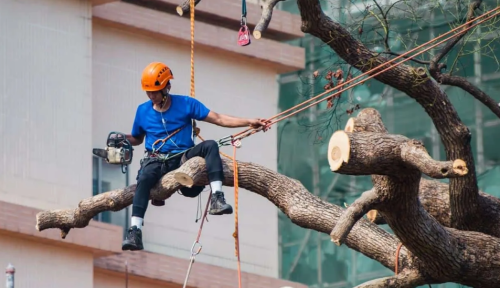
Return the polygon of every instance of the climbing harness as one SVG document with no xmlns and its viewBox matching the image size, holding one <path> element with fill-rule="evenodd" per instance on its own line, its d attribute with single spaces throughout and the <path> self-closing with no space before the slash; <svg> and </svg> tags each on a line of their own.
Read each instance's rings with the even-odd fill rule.
<svg viewBox="0 0 500 288">
<path fill-rule="evenodd" d="M 248 128 L 238 133 L 224 137 L 218 140 L 219 147 L 229 145 L 233 145 L 233 157 L 220 152 L 219 153 L 224 156 L 233 161 L 233 169 L 235 196 L 235 229 L 233 236 L 235 239 L 235 253 L 237 258 L 238 270 L 238 283 L 240 288 L 242 287 L 239 245 L 238 214 L 238 190 L 239 186 L 238 179 L 238 165 L 236 159 L 236 149 L 241 147 L 241 140 L 260 131 L 265 131 L 272 125 L 296 114 L 310 107 L 335 96 L 380 74 L 403 63 L 412 59 L 417 56 L 438 45 L 443 43 L 456 36 L 454 35 L 442 40 L 423 50 L 411 56 L 405 56 L 447 35 L 465 27 L 465 30 L 458 33 L 459 34 L 464 32 L 500 14 L 500 12 L 497 12 L 476 23 L 471 25 L 471 23 L 495 11 L 500 9 L 500 6 L 453 29 L 392 59 L 377 66 L 351 79 L 321 93 L 265 120 L 266 127 L 254 128 Z M 207 214 L 210 200 L 209 195 L 197 237 L 191 249 L 191 255 L 190 262 L 183 287 L 186 287 L 192 266 L 196 257 L 200 252 L 202 247 L 199 241 L 205 218 Z M 191 96 L 194 97 L 194 0 L 191 0 L 190 6 L 191 14 Z M 250 44 L 250 38 L 248 33 L 248 40 L 240 35 L 245 35 L 244 31 L 248 31 L 246 24 L 246 1 L 242 0 L 242 19 L 238 42 L 241 47 Z M 348 84 L 364 76 L 369 76 L 356 83 L 334 93 L 322 98 L 321 97 Z M 402 61 L 392 65 L 374 74 L 374 72 L 391 63 L 404 57 Z M 291 113 L 291 111 L 312 101 L 314 102 Z M 198 138 L 205 141 L 199 134 L 199 128 L 195 133 Z M 197 243 L 200 247 L 195 251 Z M 188 149 L 178 154 L 185 153 Z M 396 274 L 398 265 L 396 263 Z M 398 246 L 398 255 L 400 248 Z M 466 27 L 468 25 L 472 26 Z"/>
<path fill-rule="evenodd" d="M 93 154 L 101 158 L 105 159 L 107 163 L 115 165 L 121 165 L 121 171 L 125 174 L 127 170 L 127 166 L 132 162 L 133 154 L 133 147 L 129 141 L 124 133 L 111 131 L 108 135 L 106 142 L 107 147 L 103 149 L 99 148 L 93 148 Z"/>
<path fill-rule="evenodd" d="M 168 134 L 168 136 L 162 139 L 159 139 L 155 141 L 152 145 L 152 150 L 151 154 L 154 156 L 158 155 L 160 150 L 165 144 L 166 141 L 168 140 L 183 129 L 184 128 L 187 126 L 185 125 L 181 127 L 180 127 L 170 134 L 166 133 Z M 161 143 L 160 147 L 156 148 L 155 147 L 160 141 Z M 169 159 L 173 157 L 168 158 Z M 163 159 L 166 160 L 168 159 Z"/>
<path fill-rule="evenodd" d="M 251 41 L 249 29 L 248 30 L 246 15 L 247 17 L 246 4 L 246 0 L 242 0 L 242 12 L 240 24 L 240 29 L 238 33 L 238 40 L 237 42 L 239 46 L 246 46 L 252 43 L 251 42 Z"/>
</svg>

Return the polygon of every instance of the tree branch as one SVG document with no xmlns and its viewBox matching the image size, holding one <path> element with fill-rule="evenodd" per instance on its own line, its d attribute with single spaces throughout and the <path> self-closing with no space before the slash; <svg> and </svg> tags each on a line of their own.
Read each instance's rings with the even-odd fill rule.
<svg viewBox="0 0 500 288">
<path fill-rule="evenodd" d="M 329 234 L 344 210 L 338 206 L 325 202 L 305 189 L 303 185 L 298 181 L 275 172 L 260 165 L 238 161 L 239 186 L 262 196 L 278 207 L 298 226 L 324 233 Z M 136 184 L 128 187 L 107 192 L 82 200 L 76 208 L 61 210 L 42 211 L 37 214 L 36 225 L 38 231 L 56 228 L 66 231 L 63 238 L 71 228 L 85 228 L 93 217 L 104 211 L 117 211 L 126 207 L 132 203 Z M 345 241 L 345 245 L 379 262 L 388 268 L 394 271 L 395 256 L 398 240 L 392 235 L 362 218 L 352 229 Z M 187 184 L 209 185 L 204 158 L 195 157 L 185 162 L 179 169 L 166 174 L 156 186 L 151 191 L 150 199 L 167 199 L 183 185 L 177 182 L 176 178 Z M 233 186 L 233 169 L 232 162 L 223 158 L 223 166 L 225 179 L 222 183 L 226 186 Z M 404 262 L 403 269 L 409 265 L 418 270 L 424 265 L 407 253 L 401 253 L 400 258 Z"/>
<path fill-rule="evenodd" d="M 328 150 L 328 159 L 331 170 L 342 174 L 357 175 L 388 175 L 397 176 L 403 173 L 404 169 L 418 170 L 423 173 L 431 177 L 438 178 L 449 178 L 460 177 L 466 175 L 468 171 L 466 167 L 466 163 L 460 159 L 453 161 L 437 161 L 431 158 L 427 153 L 421 142 L 415 140 L 411 140 L 401 135 L 392 135 L 385 133 L 375 133 L 371 132 L 357 133 L 351 133 L 340 130 L 331 135 Z"/>
<path fill-rule="evenodd" d="M 343 243 L 346 237 L 349 233 L 354 225 L 372 208 L 379 202 L 378 197 L 376 191 L 372 189 L 363 193 L 355 202 L 350 205 L 340 217 L 337 222 L 337 223 L 330 234 L 332 242 L 339 246 Z"/>
<path fill-rule="evenodd" d="M 498 103 L 492 98 L 476 86 L 471 83 L 464 77 L 458 76 L 454 76 L 447 74 L 442 74 L 438 71 L 438 78 L 441 84 L 455 86 L 460 88 L 467 92 L 482 103 L 493 112 L 496 116 L 500 118 L 500 103 Z"/>
<path fill-rule="evenodd" d="M 182 17 L 185 13 L 190 12 L 190 0 L 185 0 L 182 4 L 176 7 L 176 11 L 178 14 L 178 15 Z M 198 5 L 201 0 L 195 0 L 195 6 Z"/>
<path fill-rule="evenodd" d="M 254 28 L 253 35 L 255 39 L 260 39 L 262 34 L 267 28 L 272 18 L 273 8 L 281 1 L 285 1 L 283 0 L 267 0 L 261 2 L 261 6 L 262 12 L 261 17 Z"/>
<path fill-rule="evenodd" d="M 390 86 L 406 94 L 417 101 L 421 105 L 432 120 L 440 136 L 445 148 L 447 160 L 462 159 L 466 164 L 469 171 L 465 176 L 450 179 L 450 196 L 451 226 L 460 229 L 467 229 L 472 230 L 477 229 L 482 222 L 477 218 L 478 212 L 478 191 L 475 167 L 470 141 L 471 137 L 470 131 L 461 121 L 459 115 L 443 90 L 425 74 L 421 74 L 413 68 L 407 65 L 401 64 L 373 78 L 383 83 Z M 387 59 L 369 50 L 360 42 L 353 37 L 345 28 L 325 15 L 318 0 L 297 0 L 302 20 L 302 32 L 308 33 L 320 39 L 334 50 L 339 57 L 362 72 L 367 72 L 371 69 L 386 63 Z"/>
<path fill-rule="evenodd" d="M 428 211 L 442 226 L 451 227 L 451 223 L 449 190 L 450 188 L 448 184 L 433 180 L 429 180 L 422 178 L 419 185 L 419 199 L 426 211 Z M 478 215 L 478 220 L 476 230 L 496 237 L 500 237 L 500 226 L 495 224 L 500 222 L 500 199 L 483 192 L 479 190 L 478 206 L 479 204 Z M 378 111 L 372 108 L 366 108 L 359 111 L 357 116 L 349 118 L 347 122 L 344 130 L 348 132 L 369 132 L 388 133 L 388 132 L 382 120 L 381 115 Z M 372 210 L 367 213 L 367 217 L 370 222 L 377 224 L 387 224 L 382 215 L 376 210 Z M 376 179 L 379 176 L 371 176 Z"/>
<path fill-rule="evenodd" d="M 356 288 L 384 288 L 388 287 L 407 288 L 412 288 L 420 286 L 426 283 L 422 276 L 417 273 L 413 271 L 404 271 L 396 275 L 377 279 L 369 281 L 355 287 Z"/>
<path fill-rule="evenodd" d="M 433 178 L 438 179 L 460 177 L 467 174 L 468 170 L 464 161 L 460 159 L 453 161 L 437 161 L 431 158 L 424 147 L 422 142 L 414 140 L 413 141 L 405 142 L 400 146 L 402 159 L 407 165 L 412 166 L 427 175 Z"/>
</svg>

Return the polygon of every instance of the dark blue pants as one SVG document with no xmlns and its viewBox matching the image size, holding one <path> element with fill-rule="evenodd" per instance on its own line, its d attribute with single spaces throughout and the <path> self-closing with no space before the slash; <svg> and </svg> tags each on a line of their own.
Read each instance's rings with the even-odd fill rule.
<svg viewBox="0 0 500 288">
<path fill-rule="evenodd" d="M 143 219 L 147 208 L 151 190 L 164 175 L 180 167 L 182 154 L 165 161 L 160 161 L 154 157 L 144 158 L 137 176 L 137 185 L 133 200 L 132 215 Z M 222 162 L 219 152 L 219 148 L 217 144 L 214 140 L 208 140 L 200 143 L 185 153 L 186 160 L 198 156 L 204 158 L 206 162 L 207 175 L 210 182 L 215 181 L 224 181 Z M 197 197 L 201 192 L 203 187 L 197 187 L 193 186 L 192 188 L 184 187 L 180 190 L 185 197 Z"/>
</svg>

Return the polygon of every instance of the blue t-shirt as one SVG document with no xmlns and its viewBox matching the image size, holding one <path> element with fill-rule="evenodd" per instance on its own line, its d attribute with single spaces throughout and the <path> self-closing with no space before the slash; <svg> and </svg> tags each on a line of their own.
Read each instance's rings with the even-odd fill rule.
<svg viewBox="0 0 500 288">
<path fill-rule="evenodd" d="M 194 146 L 193 137 L 192 119 L 199 120 L 205 119 L 211 111 L 199 101 L 194 98 L 187 96 L 175 95 L 171 95 L 171 104 L 168 110 L 162 113 L 158 112 L 153 108 L 153 104 L 151 100 L 139 105 L 137 109 L 132 129 L 131 136 L 138 137 L 144 134 L 146 139 L 145 144 L 145 149 L 152 152 L 152 145 L 156 140 L 166 138 L 167 136 L 166 130 L 169 135 L 179 128 L 185 126 L 183 129 L 166 141 L 162 148 L 158 151 L 161 153 L 177 153 Z M 161 141 L 155 145 L 155 150 L 161 145 Z"/>
</svg>

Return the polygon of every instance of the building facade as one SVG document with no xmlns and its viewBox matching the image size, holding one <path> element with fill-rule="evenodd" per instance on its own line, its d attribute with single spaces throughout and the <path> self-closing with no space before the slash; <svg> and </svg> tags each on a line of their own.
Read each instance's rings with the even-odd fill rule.
<svg viewBox="0 0 500 288">
<path fill-rule="evenodd" d="M 163 207 L 149 206 L 145 219 L 144 236 L 145 251 L 122 253 L 121 248 L 123 232 L 128 226 L 131 209 L 101 213 L 85 229 L 72 229 L 66 239 L 61 239 L 60 232 L 54 229 L 38 232 L 35 227 L 37 211 L 77 207 L 80 200 L 134 183 L 144 146 L 135 147 L 134 160 L 125 175 L 118 166 L 112 166 L 92 156 L 92 147 L 104 147 L 109 131 L 130 133 L 137 106 L 148 99 L 140 87 L 140 76 L 143 68 L 150 62 L 161 61 L 170 66 L 174 74 L 172 93 L 190 95 L 190 23 L 188 15 L 178 16 L 174 9 L 181 2 L 172 0 L 145 1 L 81 0 L 2 0 L 0 4 L 0 130 L 3 134 L 0 171 L 0 242 L 2 246 L 0 265 L 12 264 L 16 268 L 15 288 L 50 287 L 97 288 L 134 287 L 182 287 L 187 270 L 191 247 L 196 237 L 200 222 L 196 223 L 198 200 L 175 194 Z M 236 42 L 242 8 L 229 0 L 203 1 L 197 6 L 195 28 L 195 97 L 217 112 L 244 117 L 269 117 L 277 113 L 279 84 L 276 75 L 304 69 L 304 49 L 280 42 L 303 37 L 298 16 L 282 11 L 276 12 L 268 31 L 273 38 L 265 36 L 246 47 L 239 47 Z M 239 204 L 240 245 L 244 287 L 305 287 L 305 285 L 279 279 L 278 218 L 276 207 L 263 198 L 241 189 Z M 200 240 L 204 248 L 197 257 L 188 283 L 188 287 L 237 287 L 236 259 L 234 255 L 234 216 L 209 217 Z M 272 132 L 256 134 L 244 140 L 244 147 L 237 152 L 239 160 L 256 162 L 272 169 L 277 169 L 277 135 Z M 218 139 L 234 131 L 199 122 L 204 139 Z M 255 25 L 260 16 L 258 4 L 247 3 L 249 25 Z M 227 203 L 234 203 L 232 189 L 225 187 Z M 205 191 L 200 199 L 204 204 L 209 194 Z M 269 149 L 260 149 L 264 142 Z"/>
<path fill-rule="evenodd" d="M 379 111 L 389 132 L 402 135 L 423 141 L 431 156 L 436 159 L 445 160 L 445 152 L 439 136 L 430 119 L 420 105 L 403 93 L 372 79 L 342 93 L 341 100 L 335 105 L 335 113 L 323 103 L 309 109 L 278 125 L 278 171 L 290 177 L 300 180 L 309 191 L 327 201 L 342 206 L 353 203 L 362 193 L 373 186 L 369 176 L 352 176 L 335 174 L 330 171 L 327 156 L 328 141 L 333 132 L 344 128 L 349 116 L 346 112 L 357 104 L 362 108 L 373 107 Z M 312 288 L 350 288 L 373 279 L 393 275 L 391 271 L 377 262 L 345 246 L 337 247 L 331 241 L 329 235 L 303 229 L 295 225 L 280 212 L 279 229 L 281 263 L 280 272 L 281 278 L 303 283 Z M 479 186 L 482 191 L 500 197 L 500 159 L 497 144 L 500 140 L 500 121 L 488 108 L 461 89 L 443 86 L 463 121 L 469 128 L 472 134 L 471 142 L 477 169 Z M 400 15 L 391 13 L 390 30 L 402 38 L 392 37 L 389 43 L 393 52 L 402 53 L 407 51 L 405 44 L 413 49 L 411 39 L 417 39 L 417 44 L 422 44 L 448 31 L 462 23 L 468 6 L 460 1 L 400 1 L 392 11 L 401 11 Z M 447 57 L 448 70 L 465 77 L 500 103 L 499 43 L 496 24 L 491 21 L 480 29 L 473 30 Z M 324 76 L 328 70 L 347 69 L 332 50 L 318 39 L 308 36 L 287 42 L 306 49 L 306 69 L 280 75 L 279 111 L 283 111 L 323 91 L 327 81 Z M 368 17 L 366 7 L 371 4 L 374 15 L 379 15 L 372 1 L 356 0 L 325 0 L 320 2 L 326 14 L 347 27 L 374 51 L 382 51 L 384 40 L 376 36 L 375 28 L 379 27 L 379 34 L 384 36 L 382 27 L 376 17 Z M 298 15 L 297 3 L 288 1 L 281 4 L 280 9 Z M 482 14 L 498 5 L 497 1 L 483 1 Z M 398 0 L 377 1 L 385 11 Z M 431 286 L 435 288 L 457 288 L 465 286 L 448 283 Z M 364 26 L 365 34 L 361 37 L 357 33 L 361 22 Z M 407 3 L 414 3 L 413 10 L 408 10 Z M 315 70 L 321 75 L 316 78 L 311 77 Z M 429 60 L 429 54 L 416 58 Z M 391 231 L 387 225 L 382 225 L 383 230 Z M 419 20 L 412 20 L 410 14 Z M 456 3 L 464 4 L 457 8 Z"/>
</svg>

